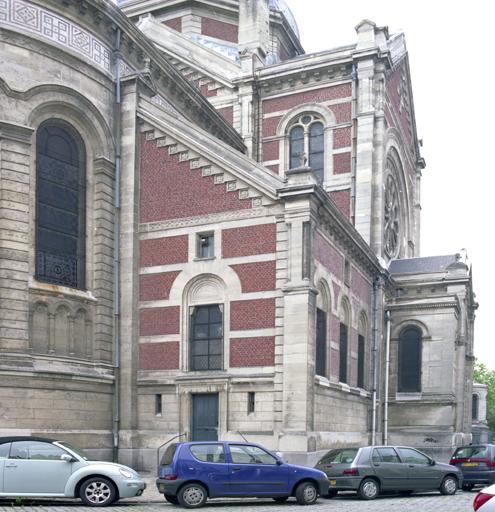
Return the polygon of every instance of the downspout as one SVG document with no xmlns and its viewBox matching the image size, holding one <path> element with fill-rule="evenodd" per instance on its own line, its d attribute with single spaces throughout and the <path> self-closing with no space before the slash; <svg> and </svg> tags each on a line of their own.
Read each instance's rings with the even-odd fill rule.
<svg viewBox="0 0 495 512">
<path fill-rule="evenodd" d="M 351 75 L 352 93 L 351 103 L 352 107 L 352 120 L 351 163 L 351 203 L 350 207 L 351 217 L 351 223 L 355 226 L 356 210 L 356 176 L 357 154 L 357 72 L 356 67 L 353 63 Z"/>
<path fill-rule="evenodd" d="M 115 179 L 114 202 L 114 307 L 113 313 L 114 317 L 114 401 L 112 427 L 113 449 L 113 462 L 118 461 L 120 420 L 120 187 L 121 165 L 121 87 L 120 66 L 121 60 L 120 56 L 121 36 L 120 28 L 117 28 L 116 34 L 115 65 L 115 96 L 116 98 L 114 107 L 115 139 Z"/>
<path fill-rule="evenodd" d="M 376 278 L 373 284 L 373 298 L 372 333 L 372 362 L 373 376 L 372 399 L 372 427 L 371 444 L 372 446 L 376 445 L 376 435 L 377 413 L 377 396 L 378 374 L 378 359 L 377 355 L 378 333 L 378 308 L 377 306 L 378 302 L 377 295 L 380 288 L 381 287 L 380 278 Z"/>
<path fill-rule="evenodd" d="M 390 310 L 385 311 L 386 329 L 386 352 L 385 371 L 384 394 L 384 423 L 383 444 L 386 445 L 388 444 L 388 414 L 389 392 L 389 378 L 390 356 L 390 343 L 391 321 L 391 315 Z"/>
</svg>

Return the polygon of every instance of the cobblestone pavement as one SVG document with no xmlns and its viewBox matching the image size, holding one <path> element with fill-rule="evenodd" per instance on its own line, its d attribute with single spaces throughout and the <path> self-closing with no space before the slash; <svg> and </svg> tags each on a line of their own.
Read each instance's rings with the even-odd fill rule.
<svg viewBox="0 0 495 512">
<path fill-rule="evenodd" d="M 331 500 L 319 499 L 315 505 L 303 508 L 292 499 L 284 504 L 277 504 L 268 499 L 218 500 L 210 500 L 202 510 L 205 512 L 217 510 L 223 512 L 360 512 L 472 512 L 472 502 L 477 492 L 459 492 L 454 496 L 444 496 L 434 493 L 414 495 L 410 497 L 386 496 L 367 502 L 359 500 L 353 495 L 344 495 Z M 95 512 L 94 508 L 83 506 L 80 501 L 32 501 L 24 500 L 23 505 L 15 505 L 14 501 L 0 500 L 0 512 L 14 512 L 18 511 L 35 512 Z M 105 509 L 108 512 L 182 512 L 186 510 L 169 504 L 155 495 L 149 497 L 144 496 L 139 500 L 124 500 L 116 505 Z"/>
</svg>

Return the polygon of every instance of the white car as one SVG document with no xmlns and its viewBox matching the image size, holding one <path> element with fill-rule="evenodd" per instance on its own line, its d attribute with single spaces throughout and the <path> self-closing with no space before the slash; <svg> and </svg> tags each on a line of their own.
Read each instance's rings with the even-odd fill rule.
<svg viewBox="0 0 495 512">
<path fill-rule="evenodd" d="M 476 496 L 474 500 L 473 505 L 474 512 L 495 512 L 495 484 L 481 490 Z"/>
<path fill-rule="evenodd" d="M 35 437 L 0 437 L 0 497 L 39 497 L 62 498 L 79 498 L 88 506 L 105 506 L 115 503 L 118 499 L 138 496 L 142 494 L 146 486 L 139 474 L 129 467 L 120 464 L 89 460 L 83 452 L 62 441 Z"/>
</svg>

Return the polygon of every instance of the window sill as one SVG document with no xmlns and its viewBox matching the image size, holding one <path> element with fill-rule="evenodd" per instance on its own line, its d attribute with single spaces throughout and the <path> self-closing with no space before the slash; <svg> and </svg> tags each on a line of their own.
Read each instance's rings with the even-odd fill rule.
<svg viewBox="0 0 495 512">
<path fill-rule="evenodd" d="M 410 401 L 421 400 L 422 398 L 422 393 L 420 392 L 407 393 L 405 392 L 397 392 L 395 396 L 395 400 L 398 401 Z"/>
<path fill-rule="evenodd" d="M 31 277 L 29 279 L 29 289 L 34 291 L 43 292 L 54 295 L 63 295 L 69 298 L 84 300 L 92 302 L 97 302 L 97 300 L 94 296 L 91 291 L 85 290 L 80 290 L 64 286 L 41 282 Z"/>
<path fill-rule="evenodd" d="M 193 261 L 195 262 L 212 261 L 216 259 L 215 255 L 210 257 L 195 257 Z"/>
</svg>

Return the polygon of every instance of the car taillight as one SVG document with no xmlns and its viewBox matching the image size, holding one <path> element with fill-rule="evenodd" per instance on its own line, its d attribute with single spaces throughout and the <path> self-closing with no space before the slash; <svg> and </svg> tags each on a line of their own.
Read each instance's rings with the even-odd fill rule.
<svg viewBox="0 0 495 512">
<path fill-rule="evenodd" d="M 481 492 L 479 492 L 475 498 L 473 503 L 473 507 L 474 511 L 475 512 L 484 504 L 492 498 L 493 498 L 493 495 Z"/>
<path fill-rule="evenodd" d="M 164 476 L 164 480 L 175 480 L 177 479 L 177 475 L 173 474 L 168 474 Z"/>
<path fill-rule="evenodd" d="M 452 459 L 454 458 L 450 459 L 449 464 L 451 465 L 455 465 L 456 461 L 456 459 Z"/>
<path fill-rule="evenodd" d="M 345 469 L 343 472 L 344 475 L 354 476 L 358 476 L 359 475 L 359 471 L 356 469 Z"/>
</svg>

